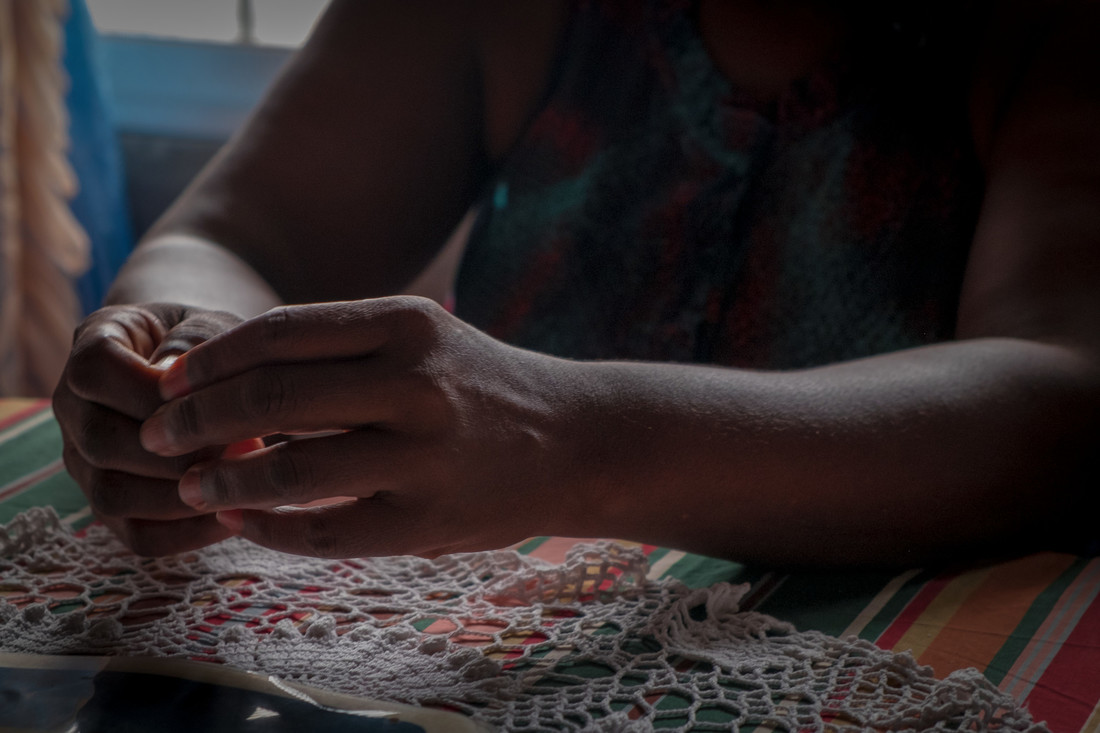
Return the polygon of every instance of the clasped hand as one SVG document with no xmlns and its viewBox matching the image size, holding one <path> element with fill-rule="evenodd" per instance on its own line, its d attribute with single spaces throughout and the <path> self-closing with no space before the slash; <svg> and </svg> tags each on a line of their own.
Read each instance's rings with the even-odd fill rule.
<svg viewBox="0 0 1100 733">
<path fill-rule="evenodd" d="M 512 348 L 461 322 L 430 301 L 410 296 L 372 300 L 280 307 L 215 336 L 180 356 L 158 381 L 164 403 L 140 426 L 140 445 L 164 461 L 271 435 L 296 435 L 239 455 L 198 461 L 181 476 L 177 496 L 199 516 L 214 514 L 225 528 L 263 545 L 288 552 L 325 557 L 415 554 L 426 556 L 502 546 L 548 530 L 544 498 L 552 491 L 560 511 L 563 466 L 569 465 L 567 439 L 563 439 L 561 385 L 571 363 Z M 341 496 L 342 501 L 306 508 L 295 506 Z"/>
</svg>

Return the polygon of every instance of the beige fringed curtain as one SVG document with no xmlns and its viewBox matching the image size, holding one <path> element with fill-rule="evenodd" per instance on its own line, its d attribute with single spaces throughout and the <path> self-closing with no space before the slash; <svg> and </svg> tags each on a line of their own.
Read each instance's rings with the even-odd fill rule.
<svg viewBox="0 0 1100 733">
<path fill-rule="evenodd" d="M 0 396 L 46 396 L 52 391 L 66 359 L 73 329 L 79 317 L 79 303 L 73 281 L 89 264 L 89 245 L 85 234 L 67 205 L 78 185 L 66 156 L 68 141 L 68 117 L 64 102 L 68 81 L 63 66 L 63 23 L 68 11 L 68 0 L 0 0 Z"/>
</svg>

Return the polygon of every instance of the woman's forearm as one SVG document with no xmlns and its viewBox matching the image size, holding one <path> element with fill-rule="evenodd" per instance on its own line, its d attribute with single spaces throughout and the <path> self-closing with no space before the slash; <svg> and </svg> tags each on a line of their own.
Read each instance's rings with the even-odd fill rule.
<svg viewBox="0 0 1100 733">
<path fill-rule="evenodd" d="M 576 534 L 616 535 L 711 554 L 774 564 L 915 563 L 953 553 L 1028 549 L 1080 530 L 1080 505 L 1090 457 L 1099 433 L 1096 364 L 1062 348 L 1005 338 L 954 342 L 805 371 L 769 373 L 674 365 L 611 363 L 584 365 L 592 380 L 591 405 L 576 433 L 581 437 L 580 526 L 565 528 Z"/>
<path fill-rule="evenodd" d="M 245 318 L 261 313 L 281 303 L 279 296 L 248 264 L 227 250 L 207 240 L 187 235 L 170 233 L 157 236 L 141 245 L 130 258 L 113 285 L 106 299 L 108 305 L 145 302 L 169 302 L 231 312 Z"/>
</svg>

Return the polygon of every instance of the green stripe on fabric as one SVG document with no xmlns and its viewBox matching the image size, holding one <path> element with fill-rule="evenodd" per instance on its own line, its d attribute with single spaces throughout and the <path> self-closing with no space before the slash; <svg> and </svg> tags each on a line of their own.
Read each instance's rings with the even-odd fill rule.
<svg viewBox="0 0 1100 733">
<path fill-rule="evenodd" d="M 19 513 L 34 507 L 52 506 L 62 518 L 78 512 L 87 507 L 87 501 L 74 480 L 62 468 L 60 472 L 53 474 L 0 504 L 0 524 L 9 522 Z M 74 524 L 74 528 L 78 529 L 90 523 L 92 519 L 91 515 Z"/>
<path fill-rule="evenodd" d="M 45 468 L 57 464 L 60 459 L 62 440 L 58 423 L 51 417 L 47 418 L 9 438 L 0 449 L 0 487 L 9 487 Z M 61 518 L 78 512 L 87 507 L 87 501 L 75 483 L 63 467 L 0 501 L 0 523 L 7 523 L 18 514 L 33 507 L 53 506 Z M 30 421 L 36 421 L 40 413 L 36 413 L 7 431 L 9 435 L 18 431 Z M 91 520 L 90 516 L 80 523 L 86 526 Z"/>
<path fill-rule="evenodd" d="M 866 626 L 859 633 L 860 638 L 874 643 L 886 630 L 929 580 L 936 576 L 934 572 L 923 571 L 916 575 L 903 585 Z"/>
<path fill-rule="evenodd" d="M 536 537 L 529 540 L 518 547 L 516 551 L 521 554 L 527 555 L 533 552 L 544 543 L 548 539 L 545 537 Z"/>
<path fill-rule="evenodd" d="M 6 485 L 28 475 L 54 461 L 60 457 L 62 442 L 59 426 L 55 420 L 49 419 L 6 441 L 0 454 L 0 486 Z"/>
<path fill-rule="evenodd" d="M 661 547 L 657 547 L 646 557 L 651 567 L 664 557 L 671 551 L 667 548 Z"/>
<path fill-rule="evenodd" d="M 676 578 L 691 588 L 699 588 L 706 587 L 718 582 L 730 582 L 735 583 L 750 582 L 745 566 L 739 563 L 698 555 L 688 554 L 670 567 L 664 576 Z"/>
<path fill-rule="evenodd" d="M 880 589 L 894 577 L 897 573 L 876 571 L 861 573 L 792 573 L 781 586 L 761 603 L 757 610 L 791 623 L 800 629 L 814 629 L 833 636 L 843 633 Z"/>
<path fill-rule="evenodd" d="M 1057 579 L 1040 593 L 1024 615 L 1020 622 L 988 665 L 984 673 L 987 679 L 995 685 L 999 685 L 1028 645 L 1035 637 L 1040 627 L 1052 611 L 1060 598 L 1072 583 L 1089 564 L 1090 559 L 1078 558 Z"/>
</svg>

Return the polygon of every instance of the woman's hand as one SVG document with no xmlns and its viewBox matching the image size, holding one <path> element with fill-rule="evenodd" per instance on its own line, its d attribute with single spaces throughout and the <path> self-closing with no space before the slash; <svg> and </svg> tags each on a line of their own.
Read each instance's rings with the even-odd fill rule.
<svg viewBox="0 0 1100 733">
<path fill-rule="evenodd" d="M 161 377 L 160 388 L 168 402 L 141 426 L 141 444 L 167 462 L 213 443 L 224 444 L 271 433 L 320 433 L 324 435 L 282 442 L 238 457 L 195 465 L 179 483 L 179 497 L 197 513 L 217 511 L 223 524 L 256 543 L 288 552 L 325 557 L 413 554 L 426 555 L 498 547 L 563 526 L 555 520 L 571 512 L 564 475 L 577 426 L 570 426 L 566 381 L 574 377 L 573 364 L 509 347 L 459 321 L 432 302 L 411 296 L 276 308 L 186 353 Z M 348 497 L 340 503 L 306 508 L 288 507 L 334 497 Z"/>
<path fill-rule="evenodd" d="M 162 403 L 156 382 L 173 358 L 241 321 L 231 314 L 169 304 L 109 306 L 92 314 L 76 331 L 72 353 L 53 397 L 53 407 L 63 434 L 65 465 L 87 497 L 95 515 L 108 526 L 135 552 L 146 555 L 161 555 L 191 549 L 221 540 L 231 534 L 210 515 L 204 515 L 178 500 L 178 480 L 194 461 L 221 453 L 207 441 L 182 454 L 168 458 L 147 453 L 139 443 L 139 427 Z"/>
</svg>

